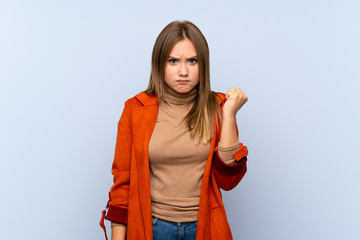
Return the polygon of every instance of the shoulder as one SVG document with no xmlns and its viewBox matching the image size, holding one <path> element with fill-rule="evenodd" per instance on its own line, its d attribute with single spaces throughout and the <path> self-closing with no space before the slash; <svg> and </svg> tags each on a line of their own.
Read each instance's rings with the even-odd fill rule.
<svg viewBox="0 0 360 240">
<path fill-rule="evenodd" d="M 220 105 L 221 105 L 226 102 L 226 95 L 224 93 L 220 92 L 213 92 L 213 93 L 216 97 L 217 100 Z"/>
<path fill-rule="evenodd" d="M 125 107 L 128 107 L 133 108 L 149 105 L 159 104 L 156 96 L 151 96 L 143 92 L 141 92 L 131 98 L 127 99 L 125 103 Z"/>
</svg>

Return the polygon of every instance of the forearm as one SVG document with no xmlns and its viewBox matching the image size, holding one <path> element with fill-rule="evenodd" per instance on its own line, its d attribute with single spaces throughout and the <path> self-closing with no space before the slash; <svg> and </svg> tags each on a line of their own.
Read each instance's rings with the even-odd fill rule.
<svg viewBox="0 0 360 240">
<path fill-rule="evenodd" d="M 228 114 L 224 113 L 223 116 L 222 122 L 222 126 L 220 140 L 218 144 L 220 146 L 224 148 L 228 148 L 234 146 L 238 141 L 237 131 L 236 124 L 236 119 L 235 114 Z"/>
<path fill-rule="evenodd" d="M 127 225 L 123 224 L 112 224 L 112 235 L 111 239 L 114 240 L 125 240 L 126 238 Z"/>
</svg>

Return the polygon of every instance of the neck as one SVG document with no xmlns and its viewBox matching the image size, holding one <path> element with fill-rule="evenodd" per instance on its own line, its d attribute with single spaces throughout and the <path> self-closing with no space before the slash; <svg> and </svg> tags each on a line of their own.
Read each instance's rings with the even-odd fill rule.
<svg viewBox="0 0 360 240">
<path fill-rule="evenodd" d="M 170 88 L 171 87 L 166 86 L 165 89 L 163 99 L 163 101 L 170 104 L 183 105 L 189 104 L 194 102 L 195 98 L 197 94 L 197 90 L 198 89 L 194 88 L 190 91 L 186 93 L 179 93 Z"/>
</svg>

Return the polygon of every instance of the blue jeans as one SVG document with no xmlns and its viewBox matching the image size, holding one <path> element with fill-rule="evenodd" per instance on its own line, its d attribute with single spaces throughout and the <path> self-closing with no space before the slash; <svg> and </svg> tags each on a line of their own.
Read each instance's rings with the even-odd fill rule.
<svg viewBox="0 0 360 240">
<path fill-rule="evenodd" d="M 154 217 L 152 217 L 153 221 L 152 220 L 153 232 L 153 240 L 194 240 L 196 239 L 196 235 L 197 221 L 193 222 L 185 222 L 181 223 L 171 222 Z"/>
</svg>

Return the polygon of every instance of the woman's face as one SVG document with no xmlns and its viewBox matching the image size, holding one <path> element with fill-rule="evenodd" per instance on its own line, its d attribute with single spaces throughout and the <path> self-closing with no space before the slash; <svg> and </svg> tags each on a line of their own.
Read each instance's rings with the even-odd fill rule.
<svg viewBox="0 0 360 240">
<path fill-rule="evenodd" d="M 165 67 L 164 81 L 171 89 L 179 93 L 186 93 L 192 90 L 199 82 L 199 68 L 197 60 L 197 53 L 194 44 L 189 39 L 185 39 L 177 42 L 174 46 L 170 52 L 168 60 Z"/>
</svg>

